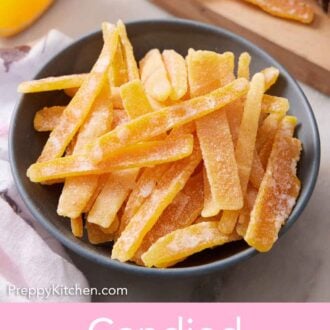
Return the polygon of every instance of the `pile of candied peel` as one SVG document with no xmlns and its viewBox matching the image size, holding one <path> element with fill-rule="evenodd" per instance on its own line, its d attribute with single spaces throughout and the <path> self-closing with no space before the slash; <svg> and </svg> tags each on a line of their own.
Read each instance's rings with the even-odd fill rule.
<svg viewBox="0 0 330 330">
<path fill-rule="evenodd" d="M 189 49 L 185 58 L 174 50 L 152 49 L 137 63 L 123 23 L 119 21 L 116 26 L 106 23 L 102 25 L 104 43 L 100 54 L 90 72 L 23 82 L 19 87 L 19 92 L 28 93 L 62 90 L 70 97 L 66 106 L 49 106 L 37 111 L 34 120 L 34 128 L 39 132 L 50 132 L 49 137 L 35 163 L 28 168 L 27 174 L 31 181 L 42 184 L 62 184 L 63 188 L 58 202 L 57 213 L 70 220 L 73 236 L 86 238 L 92 245 L 113 242 L 111 258 L 124 262 L 129 261 L 149 267 L 170 267 L 198 252 L 242 239 L 261 252 L 269 251 L 277 239 L 281 227 L 289 216 L 299 194 L 300 182 L 296 175 L 296 166 L 300 156 L 301 142 L 293 135 L 298 119 L 287 115 L 290 102 L 285 98 L 265 93 L 278 80 L 279 72 L 276 68 L 268 67 L 250 77 L 250 55 L 246 52 L 239 55 L 237 70 L 234 65 L 235 55 L 230 52 L 219 53 L 212 51 Z"/>
</svg>

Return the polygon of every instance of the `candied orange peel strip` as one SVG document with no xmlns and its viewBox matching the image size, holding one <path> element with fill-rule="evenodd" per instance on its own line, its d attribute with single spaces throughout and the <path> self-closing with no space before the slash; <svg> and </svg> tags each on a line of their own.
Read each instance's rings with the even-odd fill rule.
<svg viewBox="0 0 330 330">
<path fill-rule="evenodd" d="M 274 138 L 279 126 L 281 121 L 283 118 L 283 114 L 270 114 L 264 121 L 260 128 L 258 142 L 257 146 L 260 160 L 264 168 L 266 168 L 269 157 L 272 149 Z"/>
<path fill-rule="evenodd" d="M 135 168 L 130 170 L 126 170 L 114 172 L 110 173 L 106 182 L 100 193 L 96 199 L 94 204 L 88 214 L 87 220 L 89 223 L 93 223 L 99 225 L 100 227 L 107 228 L 111 226 L 115 219 L 118 211 L 127 197 L 132 188 L 138 173 Z"/>
<path fill-rule="evenodd" d="M 178 100 L 182 98 L 187 92 L 188 88 L 188 81 L 186 63 L 184 58 L 180 54 L 173 50 L 163 50 L 162 56 L 168 76 L 170 82 L 172 87 L 172 90 L 170 96 L 170 100 Z"/>
<path fill-rule="evenodd" d="M 77 135 L 73 152 L 73 156 L 83 152 L 86 144 L 94 140 L 99 136 L 105 133 L 111 129 L 112 121 L 113 117 L 109 86 L 106 84 L 97 97 L 85 122 L 81 127 Z M 81 177 L 66 178 L 59 201 L 57 211 L 59 215 L 75 218 L 81 214 L 92 196 L 98 185 L 98 177 L 94 175 L 89 175 Z"/>
<path fill-rule="evenodd" d="M 89 199 L 82 213 L 88 213 L 93 206 L 96 199 L 102 190 L 106 181 L 107 181 L 108 175 L 107 173 L 97 176 L 98 178 L 97 186 L 94 190 L 92 195 Z"/>
<path fill-rule="evenodd" d="M 314 18 L 314 12 L 313 8 L 304 1 L 300 0 L 289 0 L 291 1 L 285 0 L 244 0 L 259 7 L 264 11 L 274 16 L 287 19 L 298 21 L 302 23 L 308 24 L 312 22 Z"/>
<path fill-rule="evenodd" d="M 108 73 L 108 76 L 111 87 L 119 87 L 123 84 L 127 82 L 129 80 L 128 76 L 128 72 L 126 62 L 124 56 L 123 46 L 121 40 L 118 41 L 118 42 L 116 51 L 114 55 L 114 58 L 110 65 Z"/>
<path fill-rule="evenodd" d="M 141 255 L 148 250 L 151 245 L 159 238 L 175 230 L 191 225 L 199 215 L 203 207 L 203 182 L 202 173 L 200 173 L 190 178 L 182 191 L 178 193 L 173 201 L 165 210 L 152 228 L 144 238 L 141 245 L 135 254 L 133 260 L 139 264 L 143 264 L 141 259 Z"/>
<path fill-rule="evenodd" d="M 237 141 L 238 137 L 239 129 L 244 109 L 244 97 L 242 97 L 229 104 L 224 107 L 225 113 L 226 111 L 227 118 L 231 133 L 234 146 L 236 146 Z"/>
<path fill-rule="evenodd" d="M 238 167 L 243 194 L 246 190 L 249 179 L 254 155 L 259 119 L 264 89 L 264 84 L 265 80 L 263 74 L 258 73 L 253 76 L 250 86 L 250 89 L 247 95 L 239 131 L 235 152 Z"/>
<path fill-rule="evenodd" d="M 158 181 L 165 172 L 170 168 L 171 164 L 166 162 L 165 164 L 161 164 L 154 167 L 145 168 L 140 176 L 127 201 L 121 221 L 121 225 L 120 232 L 124 229 L 130 220 L 138 210 L 139 208 L 144 202 L 152 193 L 155 188 Z"/>
<path fill-rule="evenodd" d="M 89 154 L 91 158 L 94 162 L 99 162 L 109 157 L 113 152 L 122 148 L 129 144 L 133 144 L 141 141 L 146 140 L 161 134 L 176 126 L 179 126 L 192 121 L 205 115 L 221 108 L 227 104 L 246 94 L 249 85 L 246 79 L 242 78 L 236 80 L 222 88 L 220 88 L 206 95 L 199 97 L 156 111 L 144 115 L 119 126 L 112 131 L 99 138 L 95 143 L 91 144 Z"/>
<path fill-rule="evenodd" d="M 210 186 L 210 194 L 205 194 L 204 207 L 202 213 L 203 218 L 217 215 L 222 210 L 235 210 L 243 207 L 243 198 L 235 155 L 234 147 L 225 111 L 219 112 L 215 112 L 205 117 L 200 119 L 196 122 L 197 128 L 197 134 L 200 144 L 202 152 L 204 164 L 206 171 L 207 180 Z"/>
<path fill-rule="evenodd" d="M 301 142 L 297 139 L 292 137 L 297 121 L 296 117 L 287 116 L 282 121 L 279 129 L 276 134 L 272 150 L 264 178 L 260 187 L 251 215 L 251 219 L 246 234 L 244 238 L 248 244 L 254 247 L 261 252 L 265 252 L 269 251 L 277 239 L 279 230 L 289 215 L 297 199 L 300 189 L 300 182 L 296 175 L 296 166 L 300 156 L 301 148 Z"/>
<path fill-rule="evenodd" d="M 265 86 L 264 90 L 267 91 L 272 86 L 275 84 L 279 76 L 279 72 L 280 73 L 278 69 L 274 67 L 268 67 L 260 72 L 264 74 L 265 82 L 264 86 Z"/>
<path fill-rule="evenodd" d="M 209 93 L 214 90 L 231 82 L 234 78 L 233 74 L 234 66 L 234 55 L 229 52 L 223 54 L 219 54 L 211 51 L 190 51 L 186 58 L 188 74 L 189 89 L 190 97 L 194 97 L 203 95 Z"/>
<path fill-rule="evenodd" d="M 78 238 L 82 238 L 83 236 L 83 220 L 81 216 L 78 217 L 73 219 L 71 219 L 71 230 L 73 235 Z"/>
<path fill-rule="evenodd" d="M 198 146 L 195 142 L 194 150 L 191 156 L 176 162 L 167 170 L 159 181 L 157 187 L 132 218 L 117 240 L 112 251 L 112 258 L 122 261 L 127 261 L 134 257 L 134 255 L 141 244 L 146 234 L 154 225 L 167 206 L 172 202 L 175 197 L 183 188 L 191 175 L 200 162 L 201 160 L 201 154 Z"/>
<path fill-rule="evenodd" d="M 217 215 L 221 209 L 240 209 L 243 205 L 243 201 L 232 139 L 226 113 L 226 111 L 216 111 L 203 117 L 196 121 L 196 129 L 202 153 L 204 165 L 206 170 L 204 205 L 202 216 L 207 217 Z M 226 53 L 222 55 L 208 51 L 193 51 L 187 56 L 188 76 L 189 80 L 190 94 L 194 96 L 199 96 L 220 87 L 225 82 L 229 82 L 234 79 L 233 68 L 233 57 L 231 53 Z M 228 61 L 232 64 L 228 66 Z"/>
<path fill-rule="evenodd" d="M 107 160 L 98 164 L 91 162 L 86 155 L 76 155 L 59 158 L 49 161 L 40 163 L 36 163 L 30 166 L 26 174 L 32 182 L 41 182 L 55 179 L 78 176 L 85 175 L 107 173 L 113 171 L 137 167 L 138 168 L 176 161 L 186 157 L 191 154 L 193 146 L 193 139 L 192 135 L 182 135 L 174 139 L 167 139 L 163 141 L 156 141 L 144 142 L 134 145 L 129 146 L 115 153 Z"/>
<path fill-rule="evenodd" d="M 249 80 L 250 80 L 250 69 L 251 57 L 249 53 L 245 52 L 239 56 L 237 73 L 237 77 L 240 78 L 245 78 Z"/>
<path fill-rule="evenodd" d="M 120 95 L 122 99 L 123 105 L 128 115 L 129 119 L 139 118 L 141 115 L 154 111 L 150 104 L 141 81 L 136 78 L 121 86 L 120 91 Z M 127 189 L 123 188 L 122 190 L 118 192 L 119 197 L 115 197 L 119 202 L 120 196 L 125 196 L 125 199 L 122 199 L 121 202 L 110 206 L 112 210 L 113 208 L 112 214 L 117 213 L 120 208 L 126 199 L 127 195 Z M 130 193 L 136 184 L 136 177 L 138 176 L 140 169 L 137 168 L 132 171 L 134 172 L 128 174 L 128 179 L 131 183 Z M 119 230 L 125 225 L 125 221 L 121 221 L 121 226 Z M 103 204 L 104 208 L 107 208 L 106 200 Z"/>
<path fill-rule="evenodd" d="M 207 221 L 191 225 L 182 229 L 176 230 L 158 239 L 142 256 L 142 260 L 147 267 L 153 267 L 165 268 L 194 254 L 203 250 L 225 244 L 240 239 L 240 237 L 235 233 L 228 235 L 221 233 L 218 228 L 218 223 L 214 221 Z"/>
<path fill-rule="evenodd" d="M 265 88 L 265 79 L 263 73 L 258 73 L 253 76 L 249 91 L 247 95 L 237 141 L 235 153 L 243 196 L 245 196 L 246 191 L 250 176 L 253 160 L 258 127 L 262 100 Z M 225 234 L 229 234 L 233 232 L 239 215 L 239 211 L 226 210 L 223 213 L 219 222 L 219 230 Z"/>
<path fill-rule="evenodd" d="M 171 93 L 172 93 L 172 89 L 160 51 L 157 49 L 151 49 L 140 62 L 140 66 L 141 78 L 143 84 L 148 94 L 157 100 L 161 102 L 167 100 Z"/>
<path fill-rule="evenodd" d="M 128 75 L 128 79 L 131 80 L 139 79 L 140 78 L 139 74 L 139 70 L 136 62 L 132 45 L 127 35 L 126 27 L 125 27 L 124 23 L 120 20 L 119 20 L 116 25 L 119 34 L 120 40 L 123 46 L 123 53 L 126 63 Z"/>
<path fill-rule="evenodd" d="M 259 129 L 257 137 L 256 148 L 258 152 L 264 147 L 264 145 L 268 143 L 268 141 L 272 142 L 280 123 L 284 116 L 284 114 L 280 113 L 271 113 L 265 119 L 261 125 Z"/>
<path fill-rule="evenodd" d="M 101 135 L 105 134 L 107 132 L 111 129 L 113 120 L 113 108 L 111 100 L 111 96 L 108 84 L 105 84 L 100 92 L 96 98 L 88 115 L 85 121 L 81 126 L 76 136 L 74 151 L 74 154 L 78 154 L 84 151 L 86 146 L 90 142 L 94 140 Z"/>
<path fill-rule="evenodd" d="M 34 129 L 37 131 L 42 132 L 51 131 L 57 126 L 60 121 L 61 116 L 65 108 L 65 106 L 54 106 L 50 107 L 45 107 L 42 109 L 36 112 L 34 119 Z"/>
<path fill-rule="evenodd" d="M 87 78 L 86 78 L 76 94 L 65 109 L 61 117 L 61 121 L 51 133 L 46 143 L 38 160 L 40 162 L 45 161 L 59 157 L 64 153 L 65 149 L 86 118 L 96 98 L 104 84 L 105 80 L 106 72 L 112 60 L 114 51 L 113 48 L 116 46 L 118 39 L 117 31 L 109 24 L 103 23 L 103 32 L 105 40 L 105 44 L 99 57 Z"/>
<path fill-rule="evenodd" d="M 149 101 L 145 93 L 144 88 L 140 80 L 134 80 L 125 84 L 120 87 L 120 94 L 123 104 L 124 108 L 128 114 L 129 118 L 133 119 L 145 114 L 153 111 Z"/>
<path fill-rule="evenodd" d="M 246 198 L 243 209 L 241 210 L 236 227 L 236 231 L 240 236 L 244 237 L 246 233 L 250 220 L 250 214 L 255 202 L 258 192 L 259 191 L 250 185 L 249 184 L 247 191 Z"/>
<path fill-rule="evenodd" d="M 259 189 L 261 183 L 264 175 L 264 168 L 258 154 L 255 149 L 253 160 L 251 170 L 250 177 L 249 179 L 252 185 L 257 189 Z"/>
<path fill-rule="evenodd" d="M 71 75 L 67 75 L 55 77 L 51 77 L 40 79 L 29 81 L 22 82 L 18 87 L 18 92 L 23 93 L 32 93 L 50 91 L 67 89 L 76 88 L 80 87 L 87 78 L 89 74 L 73 74 Z"/>
<path fill-rule="evenodd" d="M 65 180 L 65 184 L 59 199 L 57 209 L 57 214 L 63 216 L 71 218 L 75 218 L 82 214 L 98 185 L 98 175 L 83 175 L 85 176 L 67 177 Z"/>
<path fill-rule="evenodd" d="M 278 114 L 283 116 L 288 112 L 289 108 L 289 103 L 288 99 L 282 97 L 278 97 L 265 94 L 262 101 L 262 112 L 267 113 L 274 114 Z"/>
</svg>

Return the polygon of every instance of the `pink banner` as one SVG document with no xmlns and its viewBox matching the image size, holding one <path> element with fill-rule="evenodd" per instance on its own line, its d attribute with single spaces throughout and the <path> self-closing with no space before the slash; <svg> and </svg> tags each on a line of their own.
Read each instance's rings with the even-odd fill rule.
<svg viewBox="0 0 330 330">
<path fill-rule="evenodd" d="M 212 304 L 206 303 L 190 304 L 186 303 L 178 304 L 149 303 L 145 304 L 130 303 L 129 304 L 0 304 L 0 329 L 17 330 L 25 329 L 42 330 L 108 330 L 112 329 L 121 330 L 287 330 L 298 330 L 325 329 L 329 327 L 328 317 L 330 310 L 330 304 Z"/>
</svg>

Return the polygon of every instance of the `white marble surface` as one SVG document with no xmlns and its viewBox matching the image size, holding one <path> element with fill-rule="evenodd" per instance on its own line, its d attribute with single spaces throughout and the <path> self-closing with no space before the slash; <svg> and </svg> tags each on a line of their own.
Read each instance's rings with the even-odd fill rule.
<svg viewBox="0 0 330 330">
<path fill-rule="evenodd" d="M 133 276 L 112 271 L 81 258 L 69 252 L 76 264 L 86 275 L 91 286 L 104 287 L 128 287 L 129 296 L 113 298 L 94 297 L 94 301 L 330 301 L 330 224 L 330 201 L 330 98 L 306 86 L 302 86 L 313 107 L 319 126 L 322 145 L 322 158 L 319 179 L 314 193 L 309 204 L 299 220 L 281 240 L 269 254 L 257 256 L 229 269 L 223 273 L 192 280 L 158 280 Z M 144 0 L 57 0 L 51 9 L 34 25 L 26 31 L 13 39 L 0 41 L 0 46 L 10 46 L 27 43 L 42 37 L 50 28 L 55 28 L 74 38 L 98 28 L 101 21 L 105 20 L 114 21 L 120 18 L 127 20 L 170 17 L 169 15 Z"/>
</svg>

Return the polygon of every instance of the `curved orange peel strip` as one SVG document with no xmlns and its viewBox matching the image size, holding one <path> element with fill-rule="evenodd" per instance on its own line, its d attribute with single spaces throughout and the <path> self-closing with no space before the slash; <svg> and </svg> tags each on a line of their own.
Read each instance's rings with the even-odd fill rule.
<svg viewBox="0 0 330 330">
<path fill-rule="evenodd" d="M 207 221 L 191 225 L 185 228 L 176 230 L 158 239 L 149 249 L 149 250 L 142 255 L 142 260 L 147 267 L 158 267 L 165 268 L 180 260 L 184 259 L 196 253 L 206 249 L 222 245 L 240 239 L 240 237 L 235 233 L 228 235 L 221 233 L 218 228 L 218 223 L 214 221 Z"/>
</svg>

